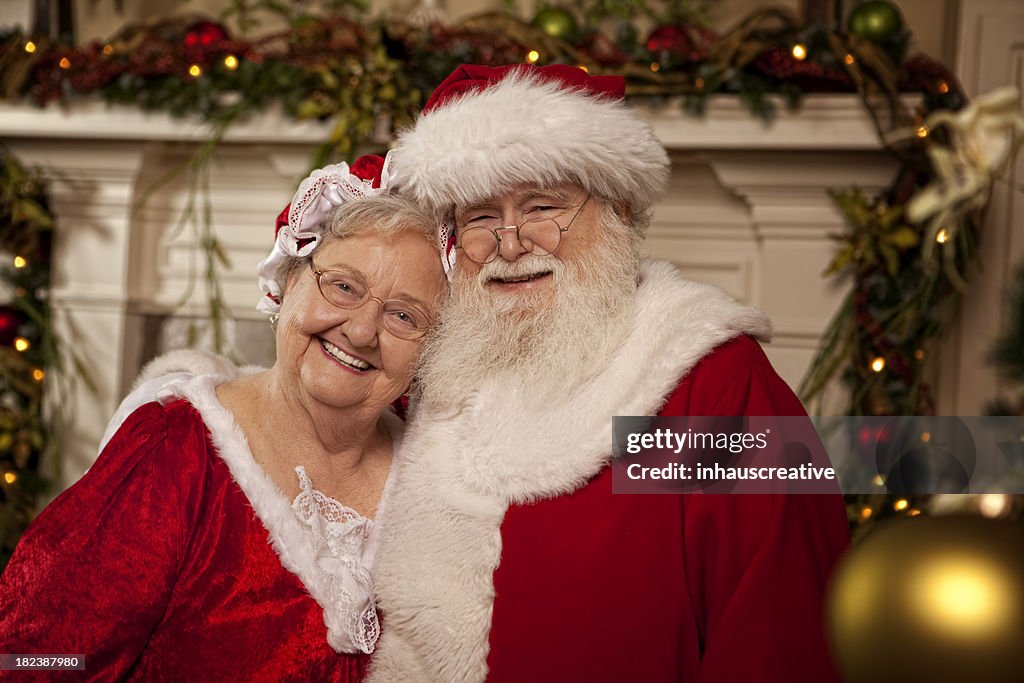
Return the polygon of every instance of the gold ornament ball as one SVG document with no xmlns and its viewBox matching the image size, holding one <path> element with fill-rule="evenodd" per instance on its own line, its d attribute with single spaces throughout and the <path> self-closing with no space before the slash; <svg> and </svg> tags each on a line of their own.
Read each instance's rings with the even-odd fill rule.
<svg viewBox="0 0 1024 683">
<path fill-rule="evenodd" d="M 846 683 L 1007 683 L 1024 680 L 1024 525 L 1015 522 L 991 520 L 979 517 L 917 517 L 892 521 L 873 532 L 851 550 L 837 569 L 828 598 L 828 629 L 833 654 Z"/>
</svg>

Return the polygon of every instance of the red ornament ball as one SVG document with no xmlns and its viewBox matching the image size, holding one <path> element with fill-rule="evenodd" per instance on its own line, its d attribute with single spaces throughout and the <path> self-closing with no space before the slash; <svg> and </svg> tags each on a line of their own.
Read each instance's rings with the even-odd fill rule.
<svg viewBox="0 0 1024 683">
<path fill-rule="evenodd" d="M 228 39 L 228 33 L 224 26 L 211 21 L 200 21 L 190 26 L 184 35 L 183 42 L 186 47 L 206 47 Z"/>
<path fill-rule="evenodd" d="M 23 322 L 22 316 L 15 308 L 8 306 L 0 306 L 0 345 L 5 346 L 11 346 L 14 340 L 19 334 L 20 327 Z"/>
</svg>

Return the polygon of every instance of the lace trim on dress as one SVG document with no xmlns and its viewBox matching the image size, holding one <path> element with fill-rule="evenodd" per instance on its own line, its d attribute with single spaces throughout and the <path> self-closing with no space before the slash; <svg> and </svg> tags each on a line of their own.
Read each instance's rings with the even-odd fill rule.
<svg viewBox="0 0 1024 683">
<path fill-rule="evenodd" d="M 380 630 L 375 605 L 374 587 L 366 559 L 366 550 L 373 525 L 372 521 L 334 499 L 314 489 L 303 467 L 299 466 L 295 468 L 301 490 L 292 503 L 292 508 L 299 519 L 309 530 L 315 552 L 317 569 L 321 572 L 332 609 L 325 609 L 325 621 L 328 627 L 328 642 L 337 650 L 348 642 L 367 654 L 373 652 Z"/>
</svg>

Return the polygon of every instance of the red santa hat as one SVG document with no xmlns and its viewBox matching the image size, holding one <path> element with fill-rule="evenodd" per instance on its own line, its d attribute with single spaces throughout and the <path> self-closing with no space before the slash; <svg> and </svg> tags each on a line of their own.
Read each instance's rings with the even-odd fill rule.
<svg viewBox="0 0 1024 683">
<path fill-rule="evenodd" d="M 649 126 L 623 104 L 624 80 L 616 76 L 592 76 L 578 68 L 566 65 L 544 66 L 516 65 L 497 67 L 463 65 L 456 69 L 433 93 L 416 124 L 400 136 L 395 150 L 397 187 L 440 213 L 457 204 L 469 204 L 489 198 L 517 184 L 552 185 L 567 182 L 577 183 L 593 194 L 606 199 L 623 201 L 637 212 L 647 211 L 656 201 L 667 179 L 669 162 L 664 149 Z"/>
<path fill-rule="evenodd" d="M 290 257 L 307 257 L 320 245 L 324 229 L 323 221 L 331 210 L 345 203 L 366 197 L 388 193 L 392 187 L 394 177 L 391 153 L 385 158 L 373 155 L 365 155 L 355 160 L 351 165 L 344 163 L 330 165 L 314 171 L 300 185 L 292 200 L 277 217 L 275 228 L 275 243 L 270 255 L 258 264 L 259 286 L 264 295 L 256 307 L 262 312 L 272 315 L 278 313 L 285 283 L 279 279 L 281 265 Z"/>
</svg>

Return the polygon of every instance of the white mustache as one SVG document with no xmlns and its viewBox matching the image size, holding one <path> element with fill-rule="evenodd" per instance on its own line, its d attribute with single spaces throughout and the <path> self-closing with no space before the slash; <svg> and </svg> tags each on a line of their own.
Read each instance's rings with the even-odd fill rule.
<svg viewBox="0 0 1024 683">
<path fill-rule="evenodd" d="M 503 279 L 529 276 L 547 272 L 557 275 L 561 272 L 562 264 L 556 259 L 549 256 L 545 257 L 532 254 L 525 254 L 514 262 L 509 262 L 499 258 L 482 266 L 477 276 L 478 283 L 483 284 L 492 279 Z"/>
</svg>

